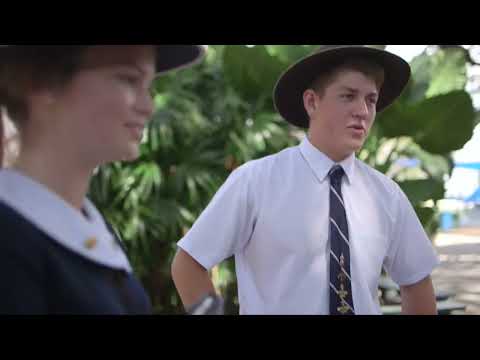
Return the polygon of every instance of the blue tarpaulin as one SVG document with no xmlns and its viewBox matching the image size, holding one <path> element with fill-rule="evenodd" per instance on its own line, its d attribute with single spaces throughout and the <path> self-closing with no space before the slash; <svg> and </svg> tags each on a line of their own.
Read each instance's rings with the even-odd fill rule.
<svg viewBox="0 0 480 360">
<path fill-rule="evenodd" d="M 480 162 L 458 162 L 460 163 L 455 163 L 455 168 L 469 169 L 473 170 L 480 171 Z M 480 188 L 478 188 L 474 193 L 469 196 L 465 198 L 451 198 L 454 199 L 461 200 L 467 202 L 472 202 L 478 204 L 480 204 Z"/>
<path fill-rule="evenodd" d="M 480 162 L 472 162 L 468 163 L 456 163 L 455 166 L 457 168 L 463 168 L 476 170 L 480 170 Z"/>
<path fill-rule="evenodd" d="M 480 203 L 480 188 L 478 188 L 473 194 L 466 199 L 464 200 L 468 202 Z"/>
</svg>

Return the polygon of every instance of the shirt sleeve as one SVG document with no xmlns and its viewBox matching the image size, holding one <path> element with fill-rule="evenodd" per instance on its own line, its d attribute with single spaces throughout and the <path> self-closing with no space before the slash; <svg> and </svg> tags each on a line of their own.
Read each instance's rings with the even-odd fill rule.
<svg viewBox="0 0 480 360">
<path fill-rule="evenodd" d="M 397 199 L 397 213 L 392 228 L 391 241 L 385 262 L 385 268 L 393 280 L 400 286 L 406 286 L 415 284 L 427 277 L 439 263 L 438 257 L 433 247 L 432 242 L 428 237 L 409 200 L 397 184 L 395 184 Z"/>
<path fill-rule="evenodd" d="M 253 209 L 253 201 L 249 187 L 250 164 L 246 164 L 234 171 L 216 194 L 208 206 L 184 238 L 177 245 L 191 256 L 206 269 L 209 270 L 242 249 L 247 243 L 253 231 L 255 220 Z"/>
</svg>

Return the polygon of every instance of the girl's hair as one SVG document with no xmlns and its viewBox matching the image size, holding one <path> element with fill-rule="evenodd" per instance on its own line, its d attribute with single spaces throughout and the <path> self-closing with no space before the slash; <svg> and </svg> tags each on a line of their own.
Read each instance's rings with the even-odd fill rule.
<svg viewBox="0 0 480 360">
<path fill-rule="evenodd" d="M 48 88 L 60 87 L 68 83 L 78 70 L 81 64 L 83 53 L 88 46 L 53 46 L 47 45 L 31 46 L 11 46 L 0 50 L 0 95 L 1 103 L 9 117 L 19 128 L 29 115 L 27 97 L 33 91 Z"/>
</svg>

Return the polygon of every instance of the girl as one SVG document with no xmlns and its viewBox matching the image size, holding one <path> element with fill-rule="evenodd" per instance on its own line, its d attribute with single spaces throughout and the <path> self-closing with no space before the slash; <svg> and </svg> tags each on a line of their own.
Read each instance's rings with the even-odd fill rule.
<svg viewBox="0 0 480 360">
<path fill-rule="evenodd" d="M 137 158 L 144 128 L 154 109 L 150 93 L 151 84 L 158 74 L 194 63 L 204 55 L 202 46 L 158 45 L 55 46 L 15 46 L 1 45 L 0 50 L 0 104 L 19 130 L 20 150 L 18 158 L 12 168 L 0 170 L 0 314 L 151 314 L 151 304 L 143 288 L 132 274 L 132 270 L 120 242 L 93 204 L 86 198 L 90 177 L 96 167 L 118 160 L 133 160 Z"/>
</svg>

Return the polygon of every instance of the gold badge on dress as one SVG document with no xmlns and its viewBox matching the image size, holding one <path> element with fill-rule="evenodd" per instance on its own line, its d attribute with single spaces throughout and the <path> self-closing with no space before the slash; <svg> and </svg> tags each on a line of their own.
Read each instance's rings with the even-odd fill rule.
<svg viewBox="0 0 480 360">
<path fill-rule="evenodd" d="M 90 250 L 94 249 L 97 245 L 98 242 L 96 238 L 92 237 L 92 238 L 87 239 L 84 244 L 87 249 Z"/>
</svg>

